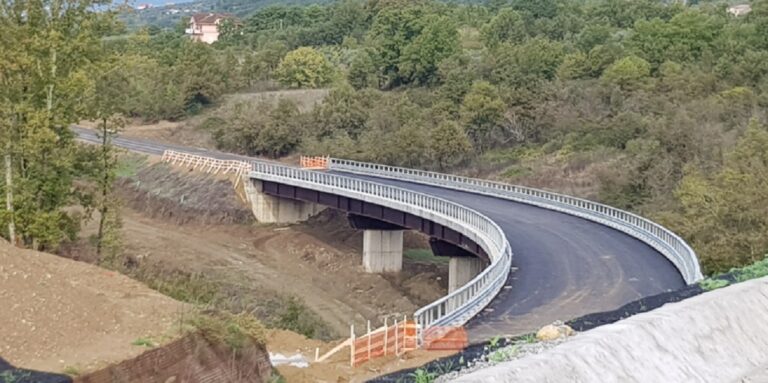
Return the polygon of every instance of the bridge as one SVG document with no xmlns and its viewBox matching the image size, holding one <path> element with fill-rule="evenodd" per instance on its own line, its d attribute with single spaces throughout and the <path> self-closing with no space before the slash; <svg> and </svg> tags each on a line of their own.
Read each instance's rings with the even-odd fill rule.
<svg viewBox="0 0 768 383">
<path fill-rule="evenodd" d="M 244 177 L 245 190 L 257 220 L 267 223 L 290 223 L 302 221 L 328 207 L 347 212 L 351 225 L 364 231 L 363 264 L 368 272 L 397 272 L 402 264 L 402 231 L 415 230 L 428 235 L 435 255 L 449 257 L 449 294 L 417 311 L 413 316 L 422 330 L 447 325 L 466 325 L 471 341 L 486 340 L 498 335 L 517 335 L 530 332 L 555 320 L 564 320 L 595 312 L 611 310 L 638 298 L 676 289 L 702 278 L 696 254 L 680 237 L 659 225 L 634 214 L 590 201 L 546 191 L 483 180 L 425 171 L 329 158 L 325 170 L 305 169 L 238 155 L 121 137 L 116 137 L 113 144 L 132 151 L 163 156 L 165 160 L 182 165 L 233 172 Z M 99 144 L 99 139 L 92 130 L 73 128 L 78 140 Z"/>
</svg>

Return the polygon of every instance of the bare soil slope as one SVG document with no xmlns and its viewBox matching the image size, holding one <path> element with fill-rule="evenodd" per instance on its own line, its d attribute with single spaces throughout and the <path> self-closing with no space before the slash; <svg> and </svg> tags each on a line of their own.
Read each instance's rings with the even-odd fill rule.
<svg viewBox="0 0 768 383">
<path fill-rule="evenodd" d="M 85 371 L 136 356 L 147 349 L 131 344 L 139 338 L 168 339 L 182 304 L 162 295 L 127 277 L 95 266 L 44 253 L 14 248 L 4 241 L 0 241 L 0 347 L 0 356 L 18 367 L 55 372 L 61 372 L 67 368 Z"/>
<path fill-rule="evenodd" d="M 410 314 L 419 307 L 441 297 L 446 292 L 446 266 L 405 261 L 403 273 L 389 275 L 369 274 L 362 268 L 362 234 L 350 228 L 342 214 L 329 210 L 306 223 L 287 227 L 242 224 L 253 221 L 251 212 L 241 204 L 230 182 L 204 173 L 184 172 L 163 164 L 156 164 L 140 170 L 134 175 L 120 182 L 119 193 L 125 203 L 123 226 L 124 255 L 140 262 L 162 265 L 166 269 L 206 275 L 209 279 L 235 287 L 240 300 L 261 302 L 260 306 L 269 311 L 269 302 L 279 295 L 300 297 L 332 330 L 331 338 L 348 336 L 350 322 L 362 328 L 368 319 L 376 326 L 387 315 Z M 427 245 L 420 237 L 407 236 L 406 246 L 414 248 Z M 95 219 L 83 230 L 84 237 L 95 231 Z M 256 312 L 268 322 L 269 312 Z"/>
</svg>

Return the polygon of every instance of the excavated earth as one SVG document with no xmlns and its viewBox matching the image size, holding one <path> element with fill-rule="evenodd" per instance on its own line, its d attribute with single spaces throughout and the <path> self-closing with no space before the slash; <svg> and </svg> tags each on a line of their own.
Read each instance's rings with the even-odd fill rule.
<svg viewBox="0 0 768 383">
<path fill-rule="evenodd" d="M 139 355 L 147 349 L 131 344 L 140 338 L 154 339 L 158 342 L 168 341 L 179 335 L 174 326 L 183 307 L 181 303 L 158 293 L 127 277 L 89 264 L 74 261 L 50 254 L 15 248 L 5 241 L 0 241 L 0 339 L 0 356 L 6 363 L 16 367 L 60 373 L 66 371 L 89 371 Z"/>
</svg>

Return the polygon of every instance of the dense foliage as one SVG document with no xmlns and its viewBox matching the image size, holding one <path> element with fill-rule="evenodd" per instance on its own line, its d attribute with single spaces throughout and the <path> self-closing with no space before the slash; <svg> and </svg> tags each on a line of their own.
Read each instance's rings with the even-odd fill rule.
<svg viewBox="0 0 768 383">
<path fill-rule="evenodd" d="M 768 99 L 768 0 L 752 1 L 752 13 L 738 18 L 727 13 L 725 4 L 647 0 L 497 0 L 472 4 L 416 0 L 340 0 L 307 6 L 277 5 L 242 13 L 239 21 L 225 23 L 221 40 L 211 46 L 188 41 L 179 28 L 146 28 L 126 37 L 119 28 L 93 46 L 118 59 L 126 79 L 117 85 L 126 96 L 119 113 L 146 120 L 179 119 L 219 103 L 223 94 L 283 88 L 330 87 L 330 94 L 313 108 L 301 108 L 291 101 L 229 104 L 209 113 L 202 126 L 210 131 L 222 150 L 276 157 L 301 152 L 479 174 L 585 196 L 656 218 L 687 237 L 697 250 L 708 273 L 752 262 L 768 251 L 768 214 L 764 202 L 768 188 L 766 126 Z M 64 184 L 46 189 L 56 201 L 67 193 L 69 163 L 39 170 L 63 175 Z M 77 109 L 77 105 L 61 102 L 62 113 Z M 61 85 L 76 87 L 78 76 Z M 51 206 L 55 213 L 65 204 L 63 200 Z M 19 200 L 19 208 L 37 200 Z M 72 140 L 59 131 L 62 142 Z"/>
</svg>

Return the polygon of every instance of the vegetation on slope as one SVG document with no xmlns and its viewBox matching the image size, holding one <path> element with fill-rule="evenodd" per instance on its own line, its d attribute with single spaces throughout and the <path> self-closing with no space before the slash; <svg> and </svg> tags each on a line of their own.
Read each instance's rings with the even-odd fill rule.
<svg viewBox="0 0 768 383">
<path fill-rule="evenodd" d="M 700 253 L 705 272 L 714 273 L 753 262 L 768 251 L 768 212 L 764 203 L 768 183 L 766 113 L 768 95 L 768 0 L 754 0 L 750 14 L 734 18 L 718 3 L 686 5 L 648 0 L 631 1 L 499 0 L 481 4 L 444 3 L 427 0 L 346 0 L 311 6 L 271 5 L 224 27 L 222 39 L 212 46 L 190 42 L 178 29 L 147 28 L 127 36 L 110 12 L 92 12 L 103 1 L 67 0 L 67 18 L 46 13 L 52 2 L 35 3 L 19 0 L 3 5 L 1 35 L 18 43 L 2 45 L 2 142 L 7 178 L 3 176 L 0 218 L 4 238 L 15 237 L 25 246 L 52 249 L 76 237 L 81 218 L 65 207 L 82 204 L 89 211 L 109 208 L 108 194 L 99 189 L 114 170 L 113 161 L 93 161 L 104 153 L 78 147 L 65 127 L 82 119 L 100 119 L 108 132 L 122 125 L 106 117 L 125 116 L 150 120 L 183 118 L 217 103 L 223 94 L 286 87 L 332 87 L 328 96 L 312 110 L 302 110 L 289 101 L 242 105 L 218 111 L 204 122 L 222 150 L 276 157 L 297 153 L 330 155 L 409 166 L 465 172 L 558 189 L 652 216 L 684 235 Z"/>
</svg>

